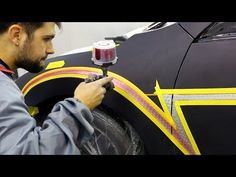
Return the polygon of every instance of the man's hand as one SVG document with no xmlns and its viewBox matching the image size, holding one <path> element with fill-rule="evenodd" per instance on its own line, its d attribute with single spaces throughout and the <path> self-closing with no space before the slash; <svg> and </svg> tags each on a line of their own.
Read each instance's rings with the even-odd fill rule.
<svg viewBox="0 0 236 177">
<path fill-rule="evenodd" d="M 74 92 L 74 98 L 77 98 L 91 110 L 93 110 L 96 106 L 100 105 L 104 97 L 105 92 L 106 94 L 106 90 L 103 86 L 109 82 L 114 78 L 111 77 L 107 77 L 88 83 L 83 82 L 78 85 Z"/>
</svg>

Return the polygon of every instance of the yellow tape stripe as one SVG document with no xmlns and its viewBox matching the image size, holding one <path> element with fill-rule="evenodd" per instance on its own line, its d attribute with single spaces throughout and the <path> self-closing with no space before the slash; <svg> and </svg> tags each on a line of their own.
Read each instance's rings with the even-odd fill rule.
<svg viewBox="0 0 236 177">
<path fill-rule="evenodd" d="M 189 155 L 190 153 L 178 140 L 178 139 L 173 136 L 158 120 L 151 114 L 149 113 L 151 112 L 146 111 L 146 109 L 141 105 L 140 104 L 140 103 L 135 100 L 133 100 L 133 97 L 132 97 L 123 90 L 117 87 L 116 86 L 114 90 L 121 94 L 123 96 L 128 100 L 130 101 L 144 113 L 155 125 L 161 129 L 161 130 L 181 151 L 182 152 L 186 155 Z"/>
<path fill-rule="evenodd" d="M 26 96 L 31 89 L 36 86 L 40 84 L 49 80 L 51 80 L 61 78 L 86 78 L 87 76 L 88 75 L 73 74 L 59 74 L 61 75 L 57 75 L 57 77 L 53 76 L 47 77 L 43 79 L 39 80 L 41 81 L 36 82 L 29 87 L 28 87 L 26 91 L 23 92 L 23 95 Z"/>
<path fill-rule="evenodd" d="M 115 88 L 117 92 L 118 92 L 126 98 L 142 111 L 150 120 L 160 128 L 163 132 L 183 153 L 188 154 L 189 154 L 188 150 L 180 143 L 178 139 L 169 133 L 169 130 L 164 127 L 160 122 L 158 122 L 156 118 L 148 111 L 138 102 L 132 97 L 129 96 L 129 94 L 122 93 L 118 88 Z M 162 99 L 161 104 L 166 106 L 165 109 L 163 105 L 164 112 L 151 100 L 140 90 L 134 85 L 130 82 L 124 78 L 114 73 L 108 72 L 109 75 L 121 81 L 127 85 L 131 88 L 147 102 L 152 106 L 156 108 L 157 111 L 162 117 L 170 119 L 174 122 L 172 125 L 174 128 L 175 123 L 170 115 L 169 114 L 169 118 L 166 113 L 168 109 L 164 101 L 163 97 L 158 96 L 161 101 Z M 48 80 L 67 77 L 84 78 L 88 77 L 86 76 L 88 75 L 72 74 L 61 74 L 56 76 L 51 76 L 40 80 L 29 87 L 25 93 L 26 94 L 28 93 L 30 89 L 39 84 Z M 78 67 L 72 67 L 68 68 L 64 68 L 59 70 L 82 70 L 80 69 L 90 72 L 101 72 L 101 70 L 96 68 Z M 156 93 L 158 95 L 160 95 L 161 90 L 158 83 L 157 82 Z M 49 71 L 45 73 L 37 77 L 41 77 L 49 73 L 54 73 L 55 71 L 54 69 L 53 71 Z M 196 153 L 196 146 L 195 148 L 193 144 L 193 147 Z M 38 78 L 35 78 L 30 81 L 37 79 Z M 169 122 L 171 126 L 171 123 L 168 121 L 167 122 Z M 191 140 L 191 142 L 195 142 L 193 141 Z M 184 90 L 186 89 L 181 89 Z"/>
<path fill-rule="evenodd" d="M 180 149 L 185 155 L 189 155 L 190 154 L 188 150 L 172 135 L 169 130 L 168 130 L 154 117 L 153 116 L 153 115 L 149 113 L 151 112 L 146 111 L 146 109 L 141 105 L 140 104 L 140 103 L 134 100 L 133 99 L 132 97 L 123 90 L 116 87 L 115 90 L 116 91 L 122 95 L 128 100 L 130 101 L 144 113 L 156 126 L 160 128 L 163 133 Z"/>
<path fill-rule="evenodd" d="M 186 154 L 190 154 L 189 153 L 178 141 L 175 137 L 168 132 L 168 130 L 163 127 L 161 123 L 156 123 L 158 122 L 155 117 L 154 117 L 144 108 L 139 104 L 135 103 L 134 99 L 128 96 L 128 94 L 122 94 L 122 92 L 115 88 L 116 90 L 124 96 L 130 101 L 134 104 L 155 124 L 159 127 L 174 144 L 178 147 L 179 147 L 182 152 Z M 70 77 L 83 78 L 87 77 L 87 75 L 71 74 L 64 74 L 66 75 L 61 74 L 48 77 L 45 78 L 40 80 L 40 76 L 42 78 L 46 76 L 48 74 L 53 74 L 53 73 L 58 71 L 59 69 L 54 69 L 56 70 L 49 71 L 38 76 L 29 81 L 22 90 L 29 85 L 32 84 L 30 87 L 28 87 L 24 94 L 25 95 L 34 87 L 39 84 L 48 80 L 66 77 Z M 108 76 L 109 75 L 119 80 L 120 80 L 130 87 L 142 97 L 146 101 L 164 118 L 166 118 L 166 116 L 162 110 L 140 90 L 137 87 L 127 80 L 118 75 L 114 73 L 108 72 Z M 96 68 L 78 67 L 70 67 L 66 68 L 63 68 L 59 71 L 64 70 L 62 71 L 71 70 L 83 70 L 91 72 L 96 72 L 101 73 L 101 70 Z M 32 82 L 36 82 L 33 85 Z M 169 126 L 173 126 L 173 124 L 171 125 Z M 39 81 L 36 80 L 38 79 Z"/>
<path fill-rule="evenodd" d="M 28 93 L 29 89 L 28 86 L 35 82 L 37 82 L 37 80 L 41 80 L 41 78 L 45 78 L 48 75 L 56 73 L 54 72 L 65 71 L 78 70 L 78 67 L 66 67 L 68 68 L 63 68 L 51 70 L 41 74 L 37 76 L 32 79 L 27 83 L 25 85 L 22 89 L 23 93 L 26 93 L 24 92 Z M 83 67 L 79 67 L 81 70 L 91 72 L 102 73 L 100 69 L 95 68 L 92 70 L 91 68 Z M 88 75 L 81 75 L 81 78 L 84 78 Z M 73 77 L 77 75 L 76 73 L 74 76 L 71 77 Z M 34 86 L 36 85 L 34 84 L 33 84 Z M 46 81 L 48 80 L 43 80 Z M 67 73 L 66 75 L 68 75 Z M 60 78 L 59 76 L 58 78 Z M 77 76 L 76 78 L 78 78 Z M 41 81 L 40 83 L 42 83 Z M 31 86 L 30 88 L 32 88 Z M 27 94 L 23 94 L 25 95 Z"/>
<path fill-rule="evenodd" d="M 71 74 L 70 75 L 68 74 L 62 75 L 62 74 L 55 76 L 47 77 L 43 79 L 40 80 L 39 78 L 42 78 L 49 74 L 52 74 L 58 71 L 65 70 L 63 71 L 70 70 L 82 70 L 90 72 L 96 72 L 101 73 L 101 70 L 96 68 L 80 67 L 66 67 L 68 68 L 57 69 L 49 71 L 38 76 L 34 78 L 25 85 L 22 90 L 33 82 L 35 83 L 30 86 L 27 90 L 24 91 L 24 95 L 25 95 L 35 86 L 39 84 L 48 80 L 64 77 L 79 77 L 83 78 L 87 77 L 85 75 Z M 165 116 L 161 109 L 151 100 L 140 90 L 134 85 L 127 80 L 118 75 L 114 73 L 108 72 L 108 74 L 117 79 L 120 80 L 133 89 L 139 95 L 142 97 L 144 97 L 145 101 L 147 101 L 150 105 L 154 107 L 161 116 Z M 40 81 L 34 82 L 39 79 Z"/>
<path fill-rule="evenodd" d="M 177 127 L 174 120 L 173 119 L 168 108 L 166 103 L 162 94 L 156 94 L 158 98 L 163 109 L 166 116 L 170 121 L 171 119 L 173 123 L 173 127 L 176 131 Z M 160 87 L 158 81 L 156 81 L 155 91 L 157 91 L 154 93 L 158 93 L 160 91 Z"/>
<path fill-rule="evenodd" d="M 204 105 L 211 106 L 215 106 L 219 105 L 224 106 L 236 105 L 236 100 L 184 100 L 184 101 L 182 100 L 177 102 L 180 104 L 178 105 L 185 106 L 199 106 Z"/>
<path fill-rule="evenodd" d="M 180 94 L 186 95 L 193 94 L 191 95 L 204 94 L 231 94 L 236 93 L 236 88 L 211 88 L 207 89 L 162 89 L 157 93 L 160 94 L 178 94 L 182 95 Z"/>
<path fill-rule="evenodd" d="M 200 154 L 200 152 L 191 133 L 189 128 L 188 127 L 187 123 L 183 117 L 184 117 L 183 113 L 180 107 L 177 106 L 179 105 L 174 105 L 176 106 L 176 110 L 182 124 L 185 132 L 186 132 L 187 136 L 192 147 L 194 152 L 198 155 Z M 155 93 L 158 97 L 162 106 L 166 113 L 168 113 L 168 116 L 172 118 L 173 119 L 164 100 L 162 94 L 163 96 L 163 89 L 160 89 L 160 87 L 158 81 L 156 81 Z M 180 91 L 184 91 L 187 89 L 181 89 L 183 90 L 178 90 L 178 93 L 180 93 Z M 174 89 L 168 89 L 168 91 L 174 91 Z M 175 133 L 179 134 L 178 130 L 176 130 L 177 128 L 173 131 L 178 131 Z M 171 92 L 165 92 L 165 94 L 167 93 L 171 94 Z"/>
<path fill-rule="evenodd" d="M 133 90 L 146 101 L 149 105 L 155 109 L 158 114 L 160 114 L 160 116 L 164 118 L 164 120 L 168 122 L 172 127 L 176 127 L 175 123 L 172 118 L 168 117 L 153 101 L 149 98 L 136 86 L 126 79 L 122 77 L 121 76 L 111 72 L 108 72 L 108 74 L 114 78 L 115 78 L 131 88 Z"/>
<path fill-rule="evenodd" d="M 181 100 L 179 101 L 175 101 L 175 105 L 176 109 L 177 112 L 181 122 L 188 137 L 193 147 L 195 152 L 197 152 L 197 154 L 200 154 L 200 152 L 194 139 L 189 127 L 187 123 L 184 115 L 182 111 L 181 106 L 218 106 L 236 106 L 236 100 L 183 100 L 185 101 Z"/>
<path fill-rule="evenodd" d="M 145 94 L 148 96 L 155 96 L 156 98 L 157 94 L 155 93 L 153 94 Z"/>
<path fill-rule="evenodd" d="M 197 145 L 190 130 L 185 118 L 183 113 L 181 107 L 182 106 L 181 101 L 175 101 L 175 105 L 177 113 L 180 119 L 182 125 L 186 133 L 187 137 L 188 137 L 191 144 L 195 153 L 197 154 L 195 155 L 199 155 L 201 154 Z"/>
<path fill-rule="evenodd" d="M 57 61 L 48 63 L 48 64 L 45 70 L 59 68 L 64 66 L 65 64 L 64 60 L 59 60 L 61 61 Z"/>
</svg>

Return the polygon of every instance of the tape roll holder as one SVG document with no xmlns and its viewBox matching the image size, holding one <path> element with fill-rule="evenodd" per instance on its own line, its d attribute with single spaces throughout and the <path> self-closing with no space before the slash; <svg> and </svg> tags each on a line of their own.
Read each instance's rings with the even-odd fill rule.
<svg viewBox="0 0 236 177">
<path fill-rule="evenodd" d="M 91 76 L 84 81 L 87 82 L 91 82 L 102 78 L 107 76 L 108 67 L 115 64 L 116 63 L 118 58 L 117 55 L 115 42 L 112 40 L 104 40 L 102 41 L 94 42 L 92 52 L 92 57 L 91 59 L 93 63 L 94 64 L 98 66 L 102 69 L 102 75 L 97 75 Z M 110 90 L 114 88 L 114 84 L 111 82 L 110 82 L 104 86 L 107 90 Z"/>
</svg>

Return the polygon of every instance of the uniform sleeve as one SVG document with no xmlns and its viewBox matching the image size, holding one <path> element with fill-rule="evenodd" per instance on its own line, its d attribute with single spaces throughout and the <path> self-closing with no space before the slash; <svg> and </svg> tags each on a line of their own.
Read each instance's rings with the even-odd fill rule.
<svg viewBox="0 0 236 177">
<path fill-rule="evenodd" d="M 94 118 L 88 108 L 84 105 L 72 98 L 68 98 L 56 104 L 41 127 L 37 127 L 35 119 L 30 116 L 28 112 L 28 108 L 24 101 L 23 96 L 17 86 L 10 82 L 8 83 L 0 82 L 1 91 L 0 94 L 0 154 L 80 154 L 78 146 L 90 138 L 94 131 L 94 130 L 90 123 Z"/>
</svg>

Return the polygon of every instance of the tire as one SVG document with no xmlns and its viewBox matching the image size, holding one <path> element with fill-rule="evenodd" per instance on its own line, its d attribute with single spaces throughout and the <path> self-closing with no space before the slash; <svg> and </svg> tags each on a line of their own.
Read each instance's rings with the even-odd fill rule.
<svg viewBox="0 0 236 177">
<path fill-rule="evenodd" d="M 80 148 L 82 156 L 83 155 L 140 155 L 144 154 L 144 147 L 142 142 L 140 138 L 133 128 L 131 127 L 129 123 L 123 120 L 115 120 L 115 118 L 110 116 L 106 113 L 97 109 L 96 108 L 93 112 L 94 120 L 92 124 L 95 130 L 92 138 L 87 142 Z"/>
</svg>

